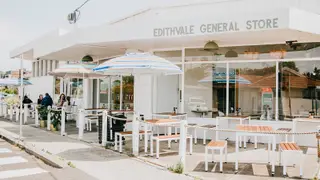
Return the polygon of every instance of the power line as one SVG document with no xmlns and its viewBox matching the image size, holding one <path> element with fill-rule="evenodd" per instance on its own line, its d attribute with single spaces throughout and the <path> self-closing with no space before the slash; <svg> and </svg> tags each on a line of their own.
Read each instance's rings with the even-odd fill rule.
<svg viewBox="0 0 320 180">
<path fill-rule="evenodd" d="M 86 0 L 84 3 L 74 10 L 77 11 L 82 8 L 85 4 L 86 4 L 91 0 Z"/>
<path fill-rule="evenodd" d="M 73 11 L 72 13 L 68 14 L 68 20 L 70 24 L 75 24 L 80 18 L 80 14 L 81 14 L 79 10 L 91 0 L 86 0 L 86 1 Z"/>
</svg>

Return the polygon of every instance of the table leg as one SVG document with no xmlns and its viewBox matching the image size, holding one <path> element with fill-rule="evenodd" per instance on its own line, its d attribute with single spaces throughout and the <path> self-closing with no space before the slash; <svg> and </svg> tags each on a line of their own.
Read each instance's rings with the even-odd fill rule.
<svg viewBox="0 0 320 180">
<path fill-rule="evenodd" d="M 216 120 L 216 130 L 220 129 L 219 128 L 219 117 L 217 117 Z M 220 140 L 219 139 L 219 131 L 216 131 L 216 141 Z"/>
<path fill-rule="evenodd" d="M 172 134 L 172 128 L 170 127 L 168 127 L 168 136 L 171 136 Z M 170 150 L 171 148 L 171 140 L 168 140 L 168 146 Z"/>
<path fill-rule="evenodd" d="M 267 146 L 268 152 L 268 163 L 270 163 L 270 151 L 271 147 L 269 146 L 271 146 L 270 142 L 271 144 L 270 136 L 268 139 L 268 148 Z"/>
<path fill-rule="evenodd" d="M 145 148 L 145 153 L 149 152 L 148 151 L 148 133 L 147 135 L 148 127 L 147 128 L 148 124 L 145 123 L 144 126 L 144 134 Z"/>
<path fill-rule="evenodd" d="M 236 140 L 235 145 L 236 143 L 236 149 L 235 164 L 235 173 L 238 173 L 238 159 L 239 145 L 238 139 L 239 139 L 237 132 L 236 135 Z"/>
<path fill-rule="evenodd" d="M 275 151 L 276 147 L 276 137 L 274 134 L 272 137 L 273 141 L 272 152 L 273 159 L 272 160 L 272 175 L 274 176 L 275 171 L 275 167 L 276 155 Z"/>
<path fill-rule="evenodd" d="M 296 131 L 296 125 L 297 121 L 295 120 L 293 120 L 293 128 L 292 129 L 294 134 Z M 295 136 L 296 135 L 292 134 L 292 142 L 295 142 Z"/>
</svg>

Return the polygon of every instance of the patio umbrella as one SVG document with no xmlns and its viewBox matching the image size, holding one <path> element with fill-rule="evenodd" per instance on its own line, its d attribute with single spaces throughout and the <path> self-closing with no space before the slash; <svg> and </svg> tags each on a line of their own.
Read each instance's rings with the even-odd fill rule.
<svg viewBox="0 0 320 180">
<path fill-rule="evenodd" d="M 112 59 L 105 62 L 94 68 L 93 70 L 99 72 L 103 72 L 108 75 L 131 75 L 150 74 L 154 75 L 155 74 L 172 75 L 177 74 L 181 74 L 182 72 L 180 68 L 169 61 L 157 56 L 147 53 L 128 53 L 123 56 Z"/>
<path fill-rule="evenodd" d="M 93 68 L 97 66 L 96 64 L 66 64 L 48 73 L 50 75 L 58 77 L 67 78 L 81 78 L 85 79 L 86 78 L 93 79 L 105 77 L 105 75 L 97 73 L 92 71 Z"/>
<path fill-rule="evenodd" d="M 21 84 L 21 79 L 11 78 L 7 78 L 5 79 L 0 79 L 0 86 L 20 86 Z M 27 85 L 31 85 L 31 83 L 27 80 L 23 80 L 23 83 L 22 81 L 23 86 Z"/>
<path fill-rule="evenodd" d="M 101 64 L 92 70 L 99 72 L 109 75 L 135 75 L 135 79 L 139 79 L 139 76 L 143 74 L 156 75 L 168 75 L 181 74 L 182 72 L 180 68 L 169 61 L 157 56 L 153 55 L 149 53 L 127 53 L 125 55 L 111 59 Z M 134 147 L 133 149 L 134 153 L 138 153 L 138 145 L 134 143 L 138 141 L 138 129 L 137 125 L 133 125 L 133 131 Z M 137 101 L 134 95 L 134 105 Z M 134 89 L 134 94 L 136 94 L 136 92 Z"/>
<path fill-rule="evenodd" d="M 208 82 L 225 83 L 227 83 L 226 76 L 226 75 L 224 72 L 223 74 L 213 73 L 213 75 L 212 76 L 208 76 L 199 81 L 199 82 L 203 83 Z M 250 84 L 252 83 L 248 80 L 238 75 L 234 76 L 233 74 L 233 76 L 229 78 L 229 83 L 236 84 L 236 83 L 243 84 Z"/>
</svg>

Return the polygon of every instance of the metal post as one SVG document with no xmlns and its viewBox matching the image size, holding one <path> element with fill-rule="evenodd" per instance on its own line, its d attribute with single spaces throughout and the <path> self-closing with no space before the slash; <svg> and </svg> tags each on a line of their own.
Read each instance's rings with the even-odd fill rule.
<svg viewBox="0 0 320 180">
<path fill-rule="evenodd" d="M 79 112 L 79 127 L 78 138 L 80 141 L 83 137 L 84 131 L 84 109 L 80 109 Z"/>
<path fill-rule="evenodd" d="M 105 146 L 107 141 L 107 116 L 108 112 L 107 111 L 103 111 L 102 124 L 102 145 Z"/>
<path fill-rule="evenodd" d="M 182 69 L 183 73 L 179 76 L 181 76 L 181 94 L 180 93 L 179 91 L 179 95 L 182 95 L 181 96 L 181 100 L 179 96 L 180 102 L 180 113 L 184 113 L 185 109 L 184 111 L 185 101 L 185 87 L 184 89 L 185 85 L 185 72 L 184 74 L 185 70 L 185 48 L 182 48 Z"/>
<path fill-rule="evenodd" d="M 5 102 L 3 107 L 4 109 L 3 108 L 4 114 L 4 118 L 7 118 L 8 113 L 7 104 Z"/>
<path fill-rule="evenodd" d="M 19 132 L 20 130 L 19 135 L 19 139 L 23 138 L 22 137 L 22 123 L 23 119 L 22 112 L 22 107 L 23 103 L 22 103 L 24 95 L 23 90 L 23 54 L 20 60 L 20 107 L 19 111 L 20 117 L 20 123 Z"/>
<path fill-rule="evenodd" d="M 230 115 L 229 114 L 229 80 L 230 82 L 229 78 L 230 80 L 229 66 L 229 62 L 227 62 L 226 67 L 226 77 L 227 81 L 226 86 L 226 116 Z"/>
<path fill-rule="evenodd" d="M 0 105 L 0 116 L 3 116 L 3 106 L 4 102 L 1 102 Z"/>
<path fill-rule="evenodd" d="M 61 116 L 61 136 L 64 136 L 65 134 L 65 122 L 66 112 L 66 108 L 64 107 L 62 107 Z"/>
<path fill-rule="evenodd" d="M 179 150 L 179 155 L 181 163 L 183 167 L 183 169 L 186 169 L 186 151 L 187 141 L 186 143 L 187 137 L 186 139 L 187 135 L 187 129 L 186 124 L 187 126 L 187 120 L 181 120 L 180 123 L 180 133 Z"/>
<path fill-rule="evenodd" d="M 50 132 L 51 118 L 51 108 L 52 107 L 48 106 L 48 110 L 47 119 L 47 130 L 49 130 Z"/>
<path fill-rule="evenodd" d="M 122 108 L 123 106 L 123 78 L 124 77 L 120 76 L 120 110 L 124 109 Z"/>
<path fill-rule="evenodd" d="M 13 105 L 10 105 L 10 119 L 12 122 L 13 118 Z"/>
<path fill-rule="evenodd" d="M 19 110 L 20 110 L 19 107 L 15 107 L 16 117 L 16 122 L 20 121 L 19 120 L 20 113 Z M 2 108 L 1 107 L 1 109 L 2 109 Z"/>
<path fill-rule="evenodd" d="M 28 114 L 28 104 L 24 104 L 24 124 L 28 123 L 27 122 Z"/>
<path fill-rule="evenodd" d="M 278 120 L 279 120 L 279 87 L 280 89 L 279 84 L 279 63 L 277 60 L 276 65 L 276 98 L 275 113 L 275 119 Z"/>
<path fill-rule="evenodd" d="M 132 136 L 133 134 L 132 141 L 133 155 L 138 156 L 139 154 L 139 124 L 138 117 L 139 119 L 139 114 L 135 113 L 134 113 L 133 117 L 132 128 Z"/>
<path fill-rule="evenodd" d="M 39 119 L 38 108 L 39 107 L 35 106 L 35 123 L 36 127 L 39 127 Z"/>
</svg>

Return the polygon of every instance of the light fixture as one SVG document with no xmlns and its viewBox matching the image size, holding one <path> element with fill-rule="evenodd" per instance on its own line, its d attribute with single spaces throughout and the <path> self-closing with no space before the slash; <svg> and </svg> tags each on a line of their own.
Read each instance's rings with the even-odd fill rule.
<svg viewBox="0 0 320 180">
<path fill-rule="evenodd" d="M 230 51 L 226 52 L 225 57 L 228 58 L 233 58 L 238 57 L 238 53 L 237 52 L 233 50 L 228 50 Z"/>
<path fill-rule="evenodd" d="M 93 62 L 93 58 L 89 55 L 87 55 L 83 57 L 81 61 L 84 62 Z"/>
<path fill-rule="evenodd" d="M 219 47 L 214 41 L 210 41 L 206 43 L 203 49 L 206 51 L 214 51 L 219 49 Z"/>
</svg>

